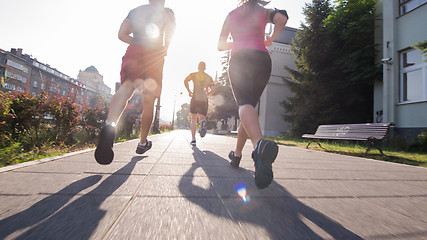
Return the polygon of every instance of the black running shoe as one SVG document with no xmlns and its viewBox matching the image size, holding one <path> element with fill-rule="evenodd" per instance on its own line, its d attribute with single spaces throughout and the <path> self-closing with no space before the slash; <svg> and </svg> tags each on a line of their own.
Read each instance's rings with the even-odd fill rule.
<svg viewBox="0 0 427 240">
<path fill-rule="evenodd" d="M 151 149 L 152 145 L 152 142 L 147 140 L 146 141 L 146 145 L 144 146 L 142 146 L 139 142 L 136 149 L 136 153 L 139 154 L 143 154 L 150 149 Z"/>
<path fill-rule="evenodd" d="M 196 140 L 192 140 L 190 144 L 193 146 L 196 146 Z"/>
<path fill-rule="evenodd" d="M 230 165 L 235 168 L 238 168 L 241 160 L 241 157 L 237 157 L 234 152 L 235 151 L 230 151 L 229 155 L 228 156 L 230 160 L 231 160 Z"/>
<path fill-rule="evenodd" d="M 105 125 L 100 132 L 98 144 L 94 154 L 96 160 L 99 164 L 106 165 L 111 163 L 114 157 L 113 146 L 115 138 L 115 129 L 116 128 L 111 125 Z"/>
<path fill-rule="evenodd" d="M 202 138 L 206 135 L 207 131 L 206 126 L 206 120 L 202 120 L 201 123 L 201 128 L 199 130 L 200 137 L 202 137 Z"/>
<path fill-rule="evenodd" d="M 272 141 L 266 140 L 261 139 L 257 144 L 255 149 L 252 153 L 252 157 L 254 161 L 255 171 L 255 184 L 259 189 L 263 189 L 269 186 L 272 181 L 273 177 L 272 164 L 277 156 L 278 152 L 278 147 L 276 143 Z"/>
</svg>

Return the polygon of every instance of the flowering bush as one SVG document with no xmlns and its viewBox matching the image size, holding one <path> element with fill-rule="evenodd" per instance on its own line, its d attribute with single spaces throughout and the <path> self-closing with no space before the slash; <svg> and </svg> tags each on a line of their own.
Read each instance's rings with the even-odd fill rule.
<svg viewBox="0 0 427 240">
<path fill-rule="evenodd" d="M 172 125 L 170 124 L 163 123 L 159 124 L 159 130 L 162 132 L 168 131 L 172 131 L 173 129 L 172 130 Z"/>
</svg>

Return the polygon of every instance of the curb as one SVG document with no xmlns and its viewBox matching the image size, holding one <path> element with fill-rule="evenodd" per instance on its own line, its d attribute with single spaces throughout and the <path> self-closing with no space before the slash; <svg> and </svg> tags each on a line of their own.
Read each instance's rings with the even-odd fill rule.
<svg viewBox="0 0 427 240">
<path fill-rule="evenodd" d="M 20 163 L 13 165 L 2 167 L 0 169 L 0 173 L 2 173 L 7 172 L 26 167 L 44 163 L 56 160 L 63 158 L 77 155 L 89 152 L 95 150 L 95 148 L 89 148 L 91 149 L 86 149 L 74 152 L 67 153 L 60 155 L 52 157 L 40 159 L 35 160 L 26 162 Z M 113 145 L 117 145 L 125 143 L 134 140 L 129 140 L 125 142 L 116 143 Z"/>
</svg>

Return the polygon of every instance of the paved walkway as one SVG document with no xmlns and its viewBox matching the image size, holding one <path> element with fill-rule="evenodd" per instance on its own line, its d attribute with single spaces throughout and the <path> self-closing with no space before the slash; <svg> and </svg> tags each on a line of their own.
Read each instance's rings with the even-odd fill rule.
<svg viewBox="0 0 427 240">
<path fill-rule="evenodd" d="M 37 163 L 20 165 L 16 168 L 0 168 L 0 239 L 320 239 L 427 239 L 427 169 L 291 147 L 280 146 L 279 155 L 274 164 L 274 181 L 267 189 L 259 190 L 254 186 L 250 143 L 245 149 L 240 170 L 229 167 L 227 155 L 236 142 L 234 138 L 208 134 L 204 139 L 198 139 L 198 147 L 192 148 L 189 144 L 190 131 L 176 131 L 150 137 L 154 147 L 142 157 L 134 153 L 137 141 L 131 141 L 114 146 L 116 157 L 112 164 L 107 166 L 98 165 L 93 158 L 93 150 L 87 151 Z M 248 203 L 239 197 L 233 186 L 240 183 L 246 185 Z"/>
</svg>

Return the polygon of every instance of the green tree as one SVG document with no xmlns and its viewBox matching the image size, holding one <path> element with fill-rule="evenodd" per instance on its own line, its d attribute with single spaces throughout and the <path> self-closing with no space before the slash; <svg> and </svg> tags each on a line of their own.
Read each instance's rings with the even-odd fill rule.
<svg viewBox="0 0 427 240">
<path fill-rule="evenodd" d="M 182 129 L 189 129 L 190 127 L 190 104 L 186 103 L 185 103 L 181 105 L 181 109 L 178 111 L 177 112 L 177 117 L 175 121 L 177 128 Z"/>
<path fill-rule="evenodd" d="M 381 71 L 379 66 L 374 63 L 375 55 L 374 35 L 375 21 L 375 0 L 337 0 L 333 8 L 327 0 L 313 0 L 312 4 L 306 4 L 304 11 L 307 24 L 302 24 L 302 29 L 298 32 L 291 46 L 291 50 L 296 57 L 295 70 L 285 67 L 289 72 L 292 79 L 283 79 L 294 95 L 281 102 L 285 109 L 284 120 L 293 123 L 289 135 L 300 137 L 302 133 L 314 132 L 319 124 L 372 122 L 373 88 L 374 79 L 379 79 Z"/>
<path fill-rule="evenodd" d="M 238 116 L 238 107 L 235 101 L 231 88 L 228 76 L 228 65 L 230 56 L 230 52 L 228 50 L 221 59 L 222 71 L 220 76 L 216 79 L 215 86 L 215 93 L 213 99 L 214 109 L 208 112 L 208 120 L 216 122 L 222 119 L 226 120 L 233 116 Z"/>
<path fill-rule="evenodd" d="M 427 40 L 423 40 L 425 41 L 422 41 L 411 46 L 413 48 L 419 50 L 421 55 L 426 58 L 427 58 Z M 427 62 L 427 59 L 425 59 L 424 62 Z"/>
</svg>

